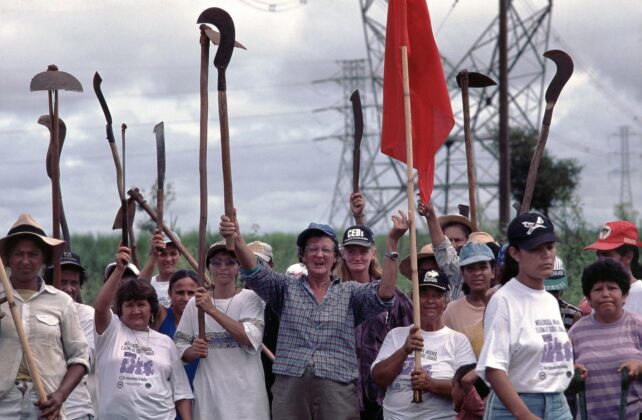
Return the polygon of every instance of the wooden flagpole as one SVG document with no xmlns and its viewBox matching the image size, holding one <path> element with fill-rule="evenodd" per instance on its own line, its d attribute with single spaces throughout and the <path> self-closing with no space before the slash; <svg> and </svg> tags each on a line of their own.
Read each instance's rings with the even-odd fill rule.
<svg viewBox="0 0 642 420">
<path fill-rule="evenodd" d="M 416 234 L 414 219 L 415 200 L 414 199 L 413 150 L 410 95 L 408 65 L 408 48 L 405 44 L 401 46 L 402 67 L 404 98 L 404 105 L 406 148 L 407 184 L 408 205 L 410 221 L 410 253 L 412 288 L 413 316 L 413 324 L 420 329 L 416 333 L 421 335 L 418 272 Z M 415 371 L 422 368 L 420 351 L 415 351 Z M 418 403 L 422 402 L 422 395 L 420 390 L 413 393 L 413 403 Z"/>
</svg>

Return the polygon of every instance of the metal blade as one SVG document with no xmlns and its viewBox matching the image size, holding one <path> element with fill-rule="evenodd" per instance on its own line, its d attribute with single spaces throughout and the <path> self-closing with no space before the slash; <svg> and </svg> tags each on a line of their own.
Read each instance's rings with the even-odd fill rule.
<svg viewBox="0 0 642 420">
<path fill-rule="evenodd" d="M 468 80 L 468 87 L 474 88 L 491 86 L 497 84 L 494 80 L 487 76 L 483 74 L 475 72 L 467 72 L 465 69 L 457 74 L 456 79 L 458 87 L 462 88 L 462 80 L 465 74 L 467 74 Z"/>
<path fill-rule="evenodd" d="M 32 78 L 30 85 L 30 91 L 57 90 L 61 90 L 82 92 L 83 90 L 81 83 L 72 75 L 66 72 L 59 71 L 55 65 L 50 65 L 47 71 L 39 73 Z"/>
<path fill-rule="evenodd" d="M 158 189 L 162 190 L 164 186 L 166 161 L 165 158 L 165 147 L 164 126 L 164 122 L 161 122 L 155 126 L 153 130 L 156 136 L 157 162 L 157 175 Z"/>
<path fill-rule="evenodd" d="M 204 24 L 202 24 L 199 28 L 204 31 L 212 43 L 213 44 L 218 46 L 220 43 L 220 33 L 216 31 L 215 31 L 208 26 Z M 241 49 L 248 50 L 247 49 L 244 45 L 237 41 L 235 41 L 234 46 Z"/>
</svg>

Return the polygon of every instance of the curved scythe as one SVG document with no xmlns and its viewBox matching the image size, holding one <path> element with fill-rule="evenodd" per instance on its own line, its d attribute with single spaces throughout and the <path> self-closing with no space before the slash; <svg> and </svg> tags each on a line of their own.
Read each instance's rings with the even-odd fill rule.
<svg viewBox="0 0 642 420">
<path fill-rule="evenodd" d="M 554 107 L 563 88 L 570 78 L 573 72 L 574 66 L 571 57 L 563 51 L 559 50 L 550 50 L 544 53 L 544 57 L 553 61 L 556 65 L 556 72 L 547 89 L 545 94 L 546 106 L 541 129 L 537 146 L 530 165 L 525 190 L 521 208 L 522 213 L 527 212 L 530 208 L 538 170 L 541 159 L 543 155 L 549 131 Z"/>
</svg>

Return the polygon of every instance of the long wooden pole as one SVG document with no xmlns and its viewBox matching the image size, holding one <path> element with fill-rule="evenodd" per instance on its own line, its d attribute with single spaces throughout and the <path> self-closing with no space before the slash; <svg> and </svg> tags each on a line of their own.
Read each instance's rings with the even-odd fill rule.
<svg viewBox="0 0 642 420">
<path fill-rule="evenodd" d="M 0 258 L 0 280 L 5 292 L 7 301 L 23 351 L 26 363 L 30 372 L 31 379 L 33 383 L 41 403 L 47 402 L 47 394 L 43 386 L 39 368 L 31 350 L 22 322 L 20 314 L 17 307 L 13 293 L 13 289 L 7 276 L 4 265 Z"/>
<path fill-rule="evenodd" d="M 51 151 L 52 209 L 52 232 L 55 239 L 60 239 L 60 191 L 59 162 L 60 150 L 59 131 L 58 108 L 58 90 L 48 90 L 49 104 L 49 108 L 52 124 Z M 59 259 L 53 262 L 53 286 L 59 290 L 61 287 L 61 267 Z"/>
<path fill-rule="evenodd" d="M 470 125 L 469 87 L 468 70 L 461 71 L 462 77 L 461 84 L 463 112 L 465 145 L 467 165 L 468 185 L 471 222 L 474 231 L 478 231 L 475 188 L 474 159 L 474 152 L 472 144 Z"/>
<path fill-rule="evenodd" d="M 404 99 L 405 131 L 406 137 L 407 183 L 408 206 L 410 221 L 410 252 L 412 287 L 413 309 L 413 322 L 415 326 L 419 328 L 416 334 L 421 335 L 419 292 L 416 234 L 414 219 L 414 211 L 415 207 L 414 196 L 413 153 L 411 110 L 408 64 L 408 57 L 407 46 L 401 45 Z M 415 370 L 419 370 L 422 368 L 420 351 L 415 351 Z M 415 391 L 413 394 L 413 403 L 422 403 L 422 398 L 421 391 Z"/>
<path fill-rule="evenodd" d="M 209 54 L 209 39 L 203 30 L 201 30 L 200 42 L 201 46 L 200 90 L 200 133 L 199 156 L 200 196 L 199 238 L 198 256 L 199 258 L 198 270 L 199 286 L 202 286 L 205 275 L 206 245 L 207 207 L 207 150 L 208 108 L 209 104 L 208 99 Z M 205 322 L 203 310 L 199 308 L 198 313 L 199 338 L 205 339 Z"/>
</svg>

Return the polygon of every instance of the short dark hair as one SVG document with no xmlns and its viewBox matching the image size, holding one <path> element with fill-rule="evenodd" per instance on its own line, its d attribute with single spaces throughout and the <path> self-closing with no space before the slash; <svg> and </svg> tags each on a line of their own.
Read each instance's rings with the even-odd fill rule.
<svg viewBox="0 0 642 420">
<path fill-rule="evenodd" d="M 518 250 L 520 248 L 514 245 L 510 245 L 505 251 L 504 258 L 504 265 L 500 272 L 499 284 L 504 285 L 519 273 L 519 265 L 517 261 L 510 255 L 509 248 L 512 247 Z"/>
<path fill-rule="evenodd" d="M 116 295 L 116 314 L 120 317 L 122 314 L 122 306 L 126 301 L 141 300 L 147 300 L 150 305 L 152 318 L 158 314 L 159 308 L 159 301 L 155 289 L 146 281 L 138 278 L 125 281 L 118 289 Z"/>
<path fill-rule="evenodd" d="M 463 275 L 464 267 L 461 267 L 460 270 L 462 274 L 462 290 L 465 295 L 469 295 L 471 291 L 469 287 L 465 282 L 463 279 Z M 493 277 L 494 275 L 494 271 L 496 263 L 496 259 L 491 261 L 487 261 L 490 265 L 490 267 L 493 272 Z M 491 284 L 493 279 L 491 277 Z M 495 254 L 495 258 L 497 257 Z M 490 244 L 485 244 L 488 245 Z"/>
<path fill-rule="evenodd" d="M 631 271 L 634 277 L 638 278 L 642 277 L 642 268 L 639 264 L 639 247 L 632 245 L 626 244 L 621 246 L 614 249 L 613 251 L 623 257 L 630 252 L 632 253 L 631 267 Z"/>
<path fill-rule="evenodd" d="M 453 381 L 461 386 L 461 381 L 464 376 L 468 373 L 476 368 L 476 364 L 474 363 L 460 366 L 455 372 L 453 377 Z M 490 391 L 484 380 L 478 377 L 474 385 L 475 389 L 482 400 L 488 395 Z"/>
<path fill-rule="evenodd" d="M 606 258 L 595 262 L 586 267 L 583 271 L 581 282 L 583 294 L 588 298 L 592 289 L 597 282 L 611 282 L 616 283 L 621 290 L 623 295 L 628 295 L 630 288 L 630 284 L 629 275 L 624 266 L 620 263 L 614 260 Z"/>
<path fill-rule="evenodd" d="M 177 271 L 170 277 L 168 289 L 171 293 L 173 287 L 176 282 L 185 278 L 189 278 L 193 280 L 198 286 L 199 283 L 198 276 L 196 272 L 189 270 L 182 269 Z"/>
</svg>

